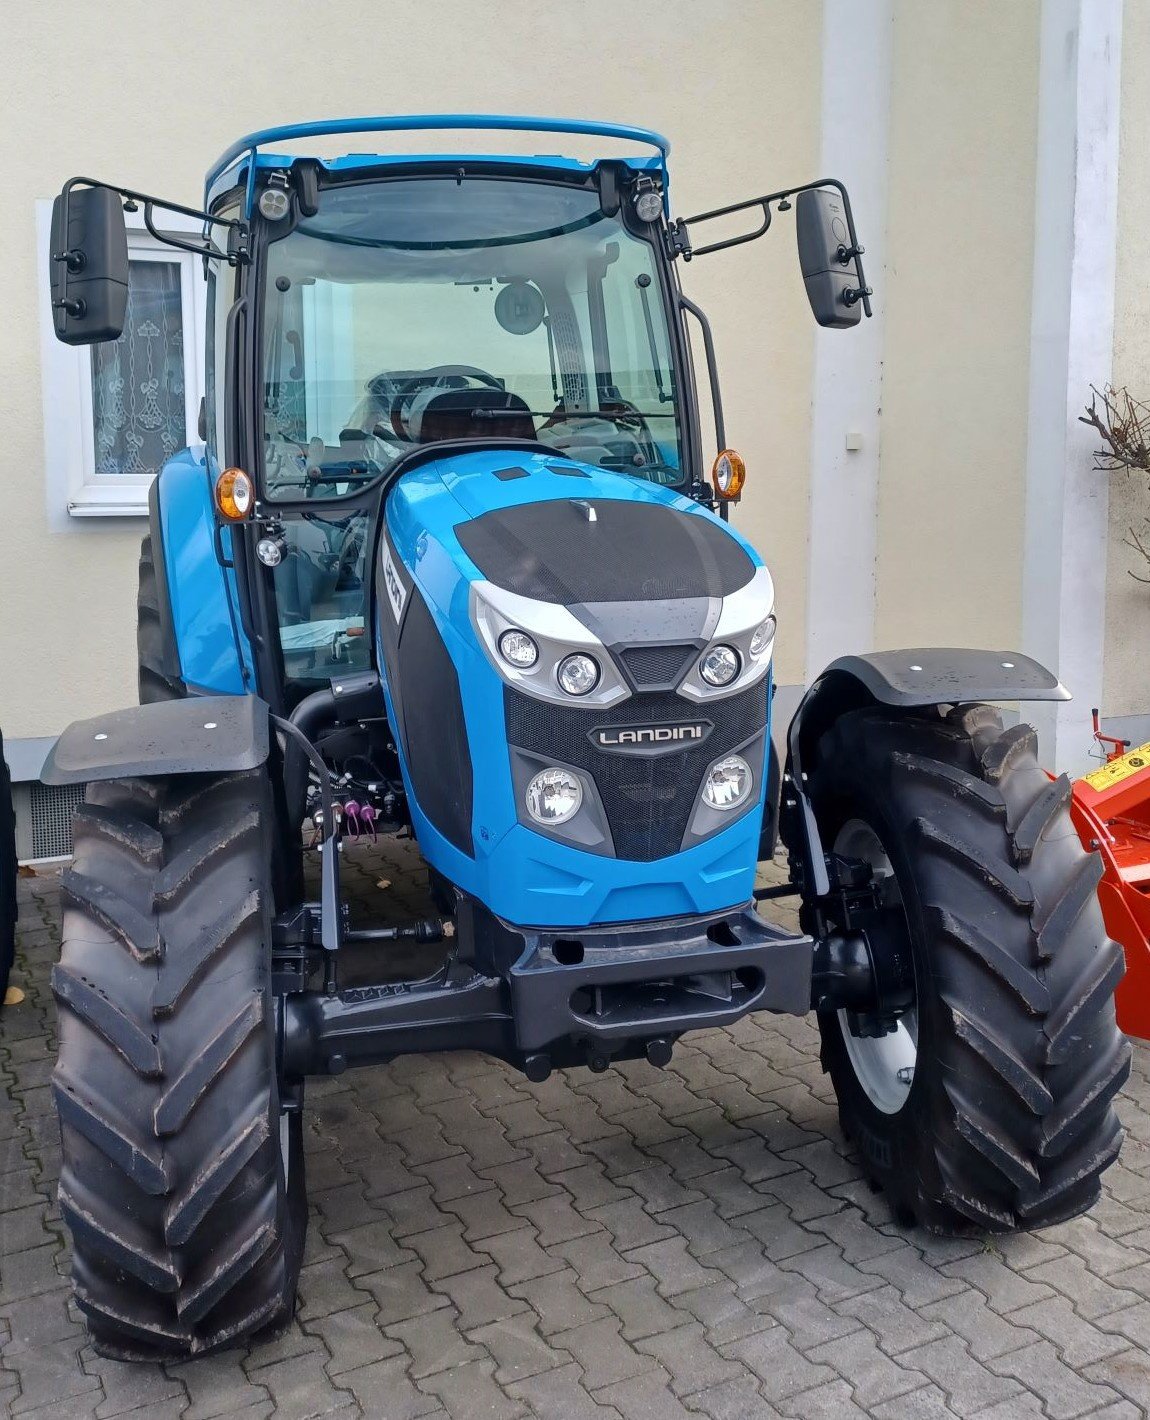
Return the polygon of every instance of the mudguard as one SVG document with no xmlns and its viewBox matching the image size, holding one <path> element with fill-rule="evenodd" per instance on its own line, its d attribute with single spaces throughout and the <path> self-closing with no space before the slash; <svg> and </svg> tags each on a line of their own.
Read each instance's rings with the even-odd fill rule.
<svg viewBox="0 0 1150 1420">
<path fill-rule="evenodd" d="M 46 762 L 40 778 L 47 785 L 63 785 L 129 777 L 164 777 L 169 775 L 249 770 L 265 762 L 269 753 L 269 706 L 258 697 L 248 696 L 200 696 L 139 706 L 72 723 L 58 739 Z"/>
<path fill-rule="evenodd" d="M 814 816 L 802 786 L 804 758 L 827 727 L 843 713 L 873 702 L 903 708 L 969 702 L 1067 700 L 1071 696 L 1055 675 L 1038 662 L 1020 652 L 954 648 L 913 648 L 841 657 L 831 663 L 806 692 L 790 724 L 780 817 L 789 846 L 799 846 L 808 894 L 820 897 L 830 891 L 826 866 Z"/>
</svg>

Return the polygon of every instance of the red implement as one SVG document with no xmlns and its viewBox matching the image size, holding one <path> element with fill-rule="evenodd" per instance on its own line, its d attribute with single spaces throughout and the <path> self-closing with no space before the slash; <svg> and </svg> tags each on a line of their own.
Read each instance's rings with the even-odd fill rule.
<svg viewBox="0 0 1150 1420">
<path fill-rule="evenodd" d="M 1095 727 L 1099 743 L 1108 740 L 1115 745 L 1105 763 L 1073 784 L 1071 816 L 1084 846 L 1099 850 L 1105 867 L 1098 891 L 1108 933 L 1124 947 L 1127 971 L 1116 992 L 1118 1024 L 1125 1033 L 1150 1040 L 1150 743 L 1123 753 L 1125 742 L 1102 736 Z"/>
</svg>

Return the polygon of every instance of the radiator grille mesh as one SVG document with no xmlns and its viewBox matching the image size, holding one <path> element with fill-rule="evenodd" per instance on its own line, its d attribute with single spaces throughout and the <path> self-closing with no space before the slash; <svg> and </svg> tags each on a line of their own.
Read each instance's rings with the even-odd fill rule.
<svg viewBox="0 0 1150 1420">
<path fill-rule="evenodd" d="M 584 770 L 594 778 L 607 816 L 617 858 L 647 862 L 679 852 L 707 765 L 766 726 L 767 716 L 766 682 L 760 684 L 728 698 L 700 705 L 668 691 L 637 694 L 608 711 L 562 706 L 529 698 L 509 688 L 504 689 L 508 739 L 515 746 Z M 602 751 L 588 737 L 593 729 L 608 726 L 676 724 L 701 720 L 709 722 L 714 728 L 703 742 L 654 757 Z"/>
<path fill-rule="evenodd" d="M 650 645 L 629 647 L 618 653 L 638 689 L 658 688 L 676 685 L 696 653 L 696 648 L 692 645 L 679 644 L 667 646 Z"/>
</svg>

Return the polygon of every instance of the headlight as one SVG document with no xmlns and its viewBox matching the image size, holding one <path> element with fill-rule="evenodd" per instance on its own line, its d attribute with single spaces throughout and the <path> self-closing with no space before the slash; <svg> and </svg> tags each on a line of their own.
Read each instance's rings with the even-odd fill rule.
<svg viewBox="0 0 1150 1420">
<path fill-rule="evenodd" d="M 772 645 L 775 637 L 777 625 L 775 617 L 771 615 L 757 628 L 752 638 L 749 649 L 752 657 L 758 659 L 766 653 Z"/>
<path fill-rule="evenodd" d="M 739 673 L 740 665 L 738 653 L 728 645 L 721 644 L 713 647 L 704 655 L 699 664 L 700 675 L 707 684 L 717 688 L 730 684 Z"/>
<path fill-rule="evenodd" d="M 525 793 L 525 805 L 532 819 L 542 825 L 553 826 L 567 821 L 577 813 L 582 803 L 583 793 L 581 782 L 576 775 L 563 768 L 553 767 L 541 771 L 530 780 Z"/>
<path fill-rule="evenodd" d="M 592 656 L 581 653 L 576 653 L 566 657 L 558 666 L 557 677 L 560 687 L 568 694 L 574 696 L 583 696 L 594 690 L 599 680 L 599 666 Z"/>
<path fill-rule="evenodd" d="M 511 629 L 503 632 L 498 641 L 499 654 L 511 665 L 519 669 L 529 669 L 537 662 L 539 654 L 538 646 L 532 637 L 522 630 Z"/>
<path fill-rule="evenodd" d="M 703 789 L 703 800 L 710 808 L 721 811 L 728 811 L 745 803 L 753 790 L 753 774 L 747 761 L 738 755 L 731 755 L 713 765 L 706 776 Z"/>
</svg>

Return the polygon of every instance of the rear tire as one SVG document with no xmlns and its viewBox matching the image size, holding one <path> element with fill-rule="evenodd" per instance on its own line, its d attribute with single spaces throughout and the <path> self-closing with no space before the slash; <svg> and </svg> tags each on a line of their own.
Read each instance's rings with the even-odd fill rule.
<svg viewBox="0 0 1150 1420">
<path fill-rule="evenodd" d="M 72 1233 L 74 1293 L 99 1350 L 124 1359 L 187 1357 L 222 1347 L 291 1317 L 306 1221 L 299 1115 L 281 1117 L 276 1072 L 274 1008 L 270 988 L 270 888 L 271 787 L 263 771 L 91 784 L 74 820 L 74 864 L 64 875 L 63 953 L 52 980 L 59 1011 L 59 1054 L 53 1082 L 62 1135 L 61 1212 Z"/>
<path fill-rule="evenodd" d="M 1065 776 L 1052 782 L 1038 765 L 1036 735 L 1028 724 L 1004 730 L 997 710 L 979 705 L 907 713 L 876 706 L 844 714 L 816 745 L 808 788 L 825 846 L 867 843 L 864 825 L 878 849 L 857 855 L 889 864 L 905 911 L 914 962 L 916 1002 L 904 1040 L 853 1037 L 844 1012 L 819 1013 L 823 1062 L 837 1093 L 843 1130 L 857 1147 L 868 1175 L 886 1189 L 899 1218 L 942 1232 L 1039 1227 L 1077 1215 L 1098 1199 L 1101 1174 L 1119 1152 L 1122 1133 L 1111 1102 L 1130 1072 L 1130 1047 L 1116 1027 L 1113 992 L 1125 966 L 1122 951 L 1106 934 L 1096 894 L 1101 862 L 1082 848 L 1069 817 L 1070 786 Z"/>
<path fill-rule="evenodd" d="M 139 703 L 144 704 L 186 698 L 186 690 L 180 679 L 169 676 L 164 667 L 178 662 L 164 632 L 159 609 L 157 578 L 152 549 L 152 540 L 149 533 L 142 540 L 139 564 L 139 579 L 137 603 L 137 636 Z"/>
</svg>

